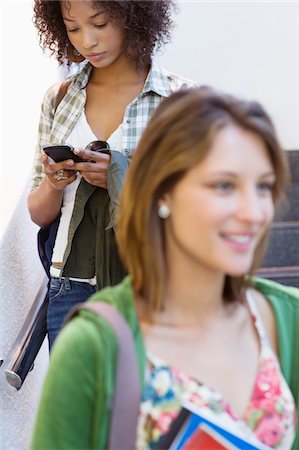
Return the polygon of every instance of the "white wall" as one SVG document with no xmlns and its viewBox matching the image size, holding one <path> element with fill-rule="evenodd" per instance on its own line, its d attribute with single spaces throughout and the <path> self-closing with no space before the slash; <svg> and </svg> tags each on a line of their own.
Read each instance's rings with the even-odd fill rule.
<svg viewBox="0 0 299 450">
<path fill-rule="evenodd" d="M 179 1 L 181 11 L 177 18 L 177 24 L 172 43 L 163 57 L 163 61 L 170 68 L 196 80 L 203 84 L 209 84 L 232 93 L 261 101 L 271 114 L 277 127 L 284 148 L 289 149 L 299 148 L 299 1 L 189 1 Z"/>
<path fill-rule="evenodd" d="M 48 86 L 57 80 L 57 64 L 44 55 L 38 44 L 38 39 L 32 21 L 32 1 L 22 1 L 6 0 L 0 6 L 2 15 L 1 34 L 1 121 L 2 128 L 1 137 L 1 189 L 0 196 L 1 206 L 0 229 L 0 238 L 3 233 L 10 217 L 21 194 L 29 174 L 31 170 L 37 133 L 40 103 L 44 93 Z"/>
<path fill-rule="evenodd" d="M 169 69 L 182 74 L 203 84 L 210 84 L 239 95 L 255 98 L 263 102 L 273 117 L 283 144 L 286 149 L 299 148 L 299 2 L 269 2 L 183 1 L 179 1 L 180 12 L 176 17 L 177 27 L 174 32 L 172 42 L 160 57 L 162 64 Z M 0 144 L 1 160 L 0 203 L 1 208 L 0 227 L 0 238 L 20 196 L 31 168 L 36 136 L 40 102 L 47 87 L 57 80 L 57 67 L 55 62 L 42 54 L 32 22 L 32 1 L 26 1 L 2 0 L 1 7 L 1 135 Z"/>
</svg>

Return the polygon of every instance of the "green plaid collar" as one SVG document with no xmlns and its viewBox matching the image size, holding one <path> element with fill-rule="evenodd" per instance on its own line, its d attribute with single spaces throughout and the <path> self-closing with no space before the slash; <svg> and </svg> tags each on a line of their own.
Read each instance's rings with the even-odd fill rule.
<svg viewBox="0 0 299 450">
<path fill-rule="evenodd" d="M 163 97 L 168 97 L 172 91 L 169 83 L 169 79 L 166 71 L 159 66 L 157 62 L 153 59 L 152 64 L 144 85 L 141 95 L 149 92 L 153 92 Z"/>
<path fill-rule="evenodd" d="M 153 60 L 142 91 L 141 96 L 150 92 L 153 92 L 163 97 L 168 97 L 172 91 L 169 82 L 168 72 L 162 68 L 160 66 L 154 58 Z M 73 75 L 74 81 L 80 89 L 84 89 L 86 86 L 90 77 L 93 67 L 88 61 L 78 74 Z"/>
</svg>

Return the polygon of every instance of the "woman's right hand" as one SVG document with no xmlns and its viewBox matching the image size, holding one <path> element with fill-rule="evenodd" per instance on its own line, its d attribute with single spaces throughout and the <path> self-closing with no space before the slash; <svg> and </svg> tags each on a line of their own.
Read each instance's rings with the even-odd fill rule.
<svg viewBox="0 0 299 450">
<path fill-rule="evenodd" d="M 76 180 L 76 171 L 71 169 L 74 165 L 74 161 L 70 160 L 66 160 L 58 163 L 52 162 L 51 158 L 50 158 L 45 154 L 41 156 L 41 162 L 43 165 L 45 174 L 50 185 L 56 190 L 62 190 L 69 184 Z"/>
<path fill-rule="evenodd" d="M 28 207 L 32 221 L 41 227 L 47 227 L 58 216 L 62 205 L 64 188 L 69 184 L 76 180 L 76 171 L 71 169 L 75 166 L 73 160 L 67 160 L 57 163 L 53 162 L 45 153 L 41 158 L 41 162 L 44 168 L 45 174 L 39 186 L 29 193 L 28 200 Z"/>
</svg>

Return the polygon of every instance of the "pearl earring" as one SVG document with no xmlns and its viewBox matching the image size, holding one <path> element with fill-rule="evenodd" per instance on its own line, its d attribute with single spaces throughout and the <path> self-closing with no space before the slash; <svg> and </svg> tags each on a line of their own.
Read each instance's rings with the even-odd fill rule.
<svg viewBox="0 0 299 450">
<path fill-rule="evenodd" d="M 163 204 L 161 204 L 158 209 L 158 215 L 161 219 L 165 219 L 169 218 L 170 214 L 170 211 L 167 205 Z"/>
</svg>

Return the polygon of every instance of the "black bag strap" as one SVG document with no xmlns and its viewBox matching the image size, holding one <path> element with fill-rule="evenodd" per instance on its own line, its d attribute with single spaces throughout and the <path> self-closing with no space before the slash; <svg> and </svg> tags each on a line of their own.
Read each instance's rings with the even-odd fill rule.
<svg viewBox="0 0 299 450">
<path fill-rule="evenodd" d="M 78 314 L 79 310 L 84 309 L 88 309 L 101 316 L 111 325 L 116 335 L 118 342 L 118 351 L 116 380 L 109 435 L 109 449 L 113 450 L 122 449 L 130 449 L 132 450 L 136 448 L 136 434 L 141 396 L 141 391 L 140 380 L 133 335 L 131 330 L 122 315 L 111 305 L 105 302 L 89 302 L 78 305 L 70 310 L 67 321 Z"/>
<path fill-rule="evenodd" d="M 54 109 L 54 113 L 55 113 L 60 103 L 66 94 L 69 86 L 71 82 L 71 80 L 64 80 L 66 81 L 62 81 L 59 87 L 59 88 L 55 101 Z"/>
</svg>

